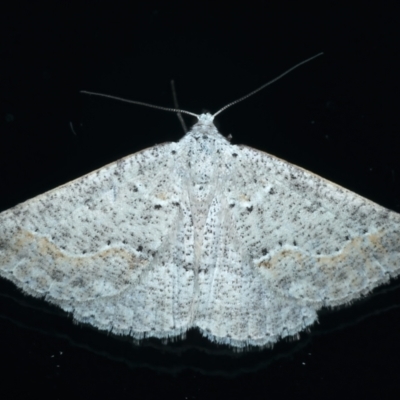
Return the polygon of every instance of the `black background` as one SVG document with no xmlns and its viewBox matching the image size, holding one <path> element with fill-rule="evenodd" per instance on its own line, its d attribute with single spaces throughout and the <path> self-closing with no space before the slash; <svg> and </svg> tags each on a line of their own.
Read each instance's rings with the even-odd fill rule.
<svg viewBox="0 0 400 400">
<path fill-rule="evenodd" d="M 367 2 L 361 8 L 332 1 L 320 2 L 321 10 L 306 11 L 306 5 L 277 10 L 273 4 L 248 2 L 223 6 L 218 3 L 194 2 L 183 3 L 151 1 L 139 3 L 36 1 L 1 9 L 0 82 L 0 211 L 82 175 L 126 155 L 161 142 L 178 140 L 183 132 L 174 114 L 80 94 L 79 90 L 90 90 L 165 106 L 173 106 L 169 80 L 175 80 L 181 108 L 197 113 L 207 110 L 214 112 L 229 102 L 249 92 L 299 62 L 321 51 L 325 53 L 255 96 L 221 114 L 216 122 L 221 134 L 233 134 L 233 143 L 244 143 L 301 166 L 400 213 L 399 104 L 399 15 L 395 2 Z M 171 398 L 175 399 L 274 398 L 306 395 L 315 399 L 354 395 L 360 398 L 393 397 L 398 396 L 400 311 L 398 281 L 377 290 L 369 297 L 341 310 L 321 312 L 320 322 L 296 341 L 283 341 L 274 348 L 239 355 L 222 346 L 214 346 L 191 331 L 187 340 L 167 345 L 151 340 L 138 347 L 125 340 L 73 323 L 71 318 L 56 308 L 23 295 L 4 279 L 0 283 L 0 351 L 2 399 L 37 395 L 44 399 L 99 398 Z"/>
</svg>

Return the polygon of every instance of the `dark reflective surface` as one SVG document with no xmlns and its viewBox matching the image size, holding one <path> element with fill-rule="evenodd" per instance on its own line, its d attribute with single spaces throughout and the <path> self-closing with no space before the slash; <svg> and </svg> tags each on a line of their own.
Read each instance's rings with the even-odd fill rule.
<svg viewBox="0 0 400 400">
<path fill-rule="evenodd" d="M 321 310 L 319 322 L 307 332 L 303 332 L 299 337 L 283 340 L 271 349 L 250 348 L 240 352 L 223 345 L 217 345 L 202 337 L 196 329 L 190 330 L 184 338 L 166 342 L 158 339 L 148 339 L 138 342 L 126 336 L 119 336 L 99 331 L 87 325 L 75 324 L 69 315 L 44 301 L 25 296 L 12 284 L 1 280 L 0 319 L 5 328 L 10 327 L 17 328 L 26 335 L 39 335 L 50 341 L 63 340 L 72 350 L 84 349 L 107 360 L 123 364 L 133 371 L 144 368 L 156 372 L 175 376 L 186 371 L 195 371 L 205 375 L 233 378 L 239 376 L 267 370 L 282 360 L 286 361 L 311 348 L 314 341 L 323 336 L 325 340 L 337 340 L 336 332 L 344 333 L 348 330 L 359 330 L 366 322 L 369 326 L 375 317 L 382 317 L 399 312 L 400 304 L 398 293 L 400 286 L 397 281 L 376 290 L 366 298 L 356 302 L 348 307 L 342 307 L 338 310 Z M 362 332 L 367 337 L 369 332 Z"/>
</svg>

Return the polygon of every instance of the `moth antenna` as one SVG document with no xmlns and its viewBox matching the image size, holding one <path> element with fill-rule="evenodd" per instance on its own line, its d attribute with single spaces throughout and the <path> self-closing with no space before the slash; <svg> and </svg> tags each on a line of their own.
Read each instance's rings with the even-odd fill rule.
<svg viewBox="0 0 400 400">
<path fill-rule="evenodd" d="M 179 103 L 178 105 L 177 95 L 176 91 L 175 84 L 174 80 L 171 80 L 171 86 L 173 98 L 174 106 L 176 109 L 180 110 Z M 180 111 L 178 111 L 177 114 L 179 120 L 183 129 L 185 134 L 187 133 L 187 127 Z"/>
<path fill-rule="evenodd" d="M 228 104 L 223 107 L 212 116 L 214 117 L 216 116 L 226 109 L 250 97 L 281 78 L 300 66 L 322 55 L 324 53 L 322 52 L 319 53 L 297 64 L 278 76 L 260 87 L 246 95 Z"/>
<path fill-rule="evenodd" d="M 79 92 L 81 93 L 98 96 L 120 101 L 128 103 L 140 105 L 148 107 L 162 110 L 177 113 L 182 113 L 190 115 L 196 117 L 198 120 L 199 116 L 197 114 L 184 110 L 160 106 L 147 103 L 138 101 L 130 100 L 123 98 L 115 96 L 100 93 L 83 90 Z"/>
</svg>

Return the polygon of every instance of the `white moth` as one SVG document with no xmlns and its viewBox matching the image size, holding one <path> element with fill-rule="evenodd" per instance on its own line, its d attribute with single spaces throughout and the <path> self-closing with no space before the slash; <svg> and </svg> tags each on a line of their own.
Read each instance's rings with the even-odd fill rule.
<svg viewBox="0 0 400 400">
<path fill-rule="evenodd" d="M 41 297 L 71 313 L 76 320 L 118 334 L 130 335 L 137 339 L 148 337 L 169 338 L 185 334 L 188 329 L 195 327 L 212 341 L 239 348 L 272 345 L 281 338 L 295 335 L 316 322 L 318 309 L 350 303 L 400 273 L 400 215 L 391 211 L 305 170 L 266 153 L 244 146 L 233 145 L 219 133 L 213 124 L 214 115 L 202 114 L 195 125 L 179 142 L 158 145 L 126 157 L 19 205 L 0 214 L 0 274 L 30 295 Z"/>
</svg>

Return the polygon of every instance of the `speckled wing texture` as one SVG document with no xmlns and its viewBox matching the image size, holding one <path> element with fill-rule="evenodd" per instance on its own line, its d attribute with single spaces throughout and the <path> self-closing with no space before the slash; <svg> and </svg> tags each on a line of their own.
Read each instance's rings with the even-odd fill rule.
<svg viewBox="0 0 400 400">
<path fill-rule="evenodd" d="M 76 320 L 91 324 L 98 328 L 121 334 L 131 334 L 137 338 L 149 335 L 166 337 L 183 333 L 189 324 L 190 308 L 193 298 L 193 269 L 188 270 L 187 263 L 193 263 L 193 230 L 190 216 L 188 198 L 179 186 L 179 182 L 173 175 L 176 142 L 157 146 L 127 157 L 17 206 L 0 214 L 0 273 L 30 295 L 42 297 L 72 314 Z"/>
<path fill-rule="evenodd" d="M 281 338 L 294 336 L 314 323 L 320 308 L 347 304 L 400 274 L 400 216 L 370 201 L 301 168 L 255 149 L 230 144 L 216 129 L 209 114 L 203 114 L 196 125 L 179 142 L 156 146 L 125 158 L 0 214 L 0 274 L 31 295 L 40 296 L 73 314 L 76 320 L 119 334 L 130 335 L 137 339 L 148 337 L 168 338 L 183 335 L 189 328 L 196 327 L 210 340 L 237 348 L 252 346 L 271 346 Z"/>
<path fill-rule="evenodd" d="M 400 271 L 400 215 L 378 205 L 312 173 L 266 153 L 244 146 L 231 146 L 229 151 L 234 157 L 232 161 L 232 173 L 214 200 L 214 222 L 218 227 L 214 243 L 215 252 L 206 279 L 208 285 L 203 285 L 201 316 L 198 325 L 207 336 L 221 343 L 226 343 L 240 348 L 249 345 L 270 346 L 281 338 L 298 334 L 317 320 L 317 311 L 323 307 L 330 307 L 346 304 L 368 293 L 375 287 L 398 275 Z M 203 247 L 205 251 L 213 247 L 211 243 Z"/>
</svg>

